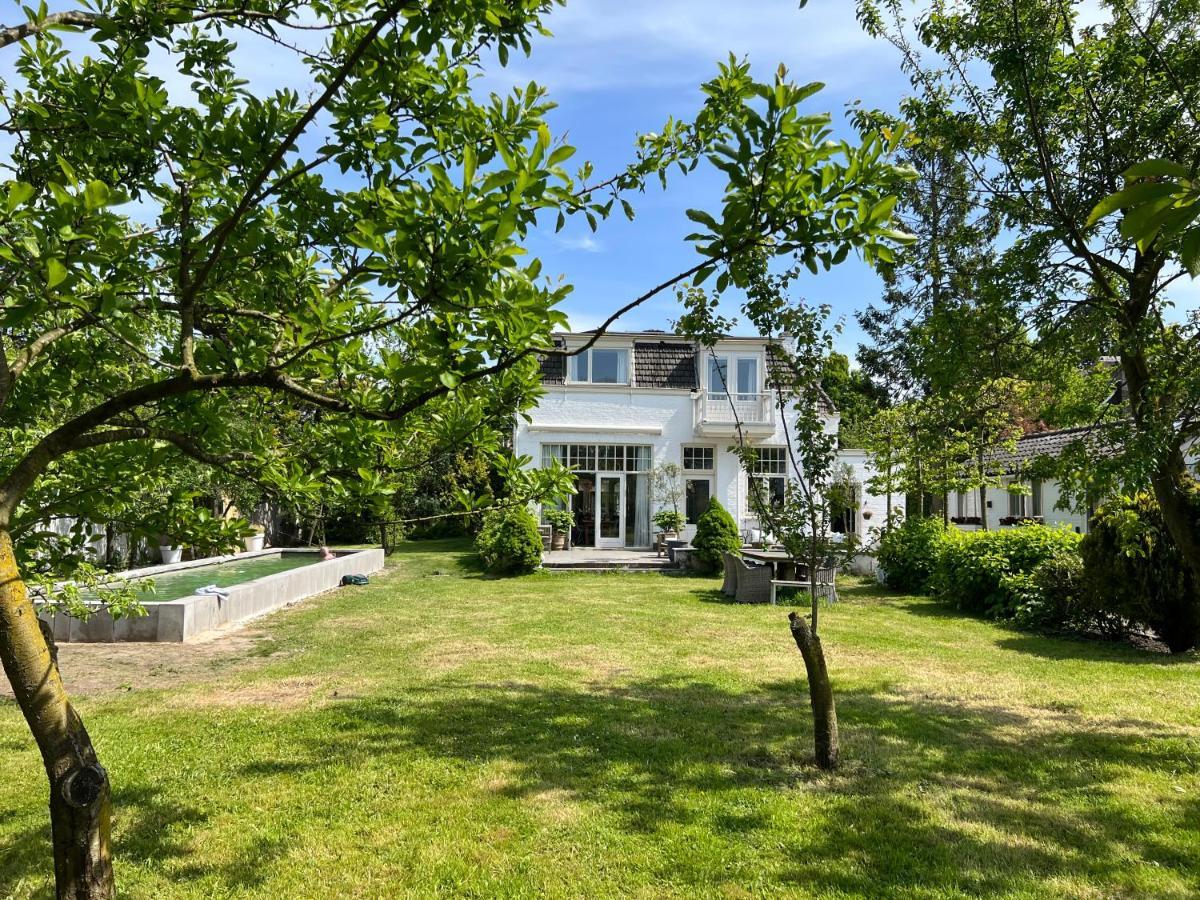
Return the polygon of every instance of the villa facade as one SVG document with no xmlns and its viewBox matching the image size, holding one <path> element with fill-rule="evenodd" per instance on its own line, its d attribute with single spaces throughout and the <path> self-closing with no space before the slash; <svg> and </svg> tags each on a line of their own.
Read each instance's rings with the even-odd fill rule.
<svg viewBox="0 0 1200 900">
<path fill-rule="evenodd" d="M 576 352 L 594 337 L 591 333 L 557 334 L 558 351 L 542 358 L 543 397 L 526 419 L 516 420 L 514 451 L 530 458 L 532 466 L 544 466 L 555 460 L 575 468 L 576 492 L 570 501 L 575 518 L 572 545 L 602 548 L 646 548 L 654 542 L 653 514 L 663 505 L 653 500 L 651 474 L 661 463 L 678 463 L 682 473 L 680 508 L 687 520 L 684 536 L 689 538 L 711 497 L 721 501 L 749 540 L 759 526 L 748 499 L 752 480 L 770 497 L 781 497 L 791 477 L 787 453 L 788 432 L 795 424 L 782 419 L 796 406 L 778 402 L 779 390 L 787 390 L 786 366 L 769 340 L 761 337 L 727 337 L 708 349 L 682 336 L 655 331 L 605 334 L 584 352 Z M 879 498 L 863 496 L 848 526 L 864 534 L 876 514 L 881 522 L 885 512 Z M 737 442 L 739 422 L 744 441 L 759 452 L 754 471 L 746 472 L 731 447 Z M 819 404 L 827 433 L 837 433 L 840 416 L 823 395 L 810 401 Z M 861 454 L 846 460 L 866 481 L 867 461 Z"/>
</svg>

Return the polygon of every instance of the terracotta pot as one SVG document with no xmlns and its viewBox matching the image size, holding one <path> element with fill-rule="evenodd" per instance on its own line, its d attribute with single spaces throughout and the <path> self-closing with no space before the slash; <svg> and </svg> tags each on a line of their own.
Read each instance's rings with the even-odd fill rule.
<svg viewBox="0 0 1200 900">
<path fill-rule="evenodd" d="M 566 533 L 557 531 L 553 533 L 551 544 L 551 549 L 556 551 L 565 549 L 566 543 Z"/>
</svg>

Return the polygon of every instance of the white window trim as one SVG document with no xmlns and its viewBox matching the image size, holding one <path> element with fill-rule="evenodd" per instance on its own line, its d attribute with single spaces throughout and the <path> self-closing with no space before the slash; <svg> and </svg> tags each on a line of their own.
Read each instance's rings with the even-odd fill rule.
<svg viewBox="0 0 1200 900">
<path fill-rule="evenodd" d="M 751 394 L 756 395 L 764 393 L 765 361 L 762 354 L 726 351 L 708 353 L 705 357 L 706 361 L 703 373 L 705 389 L 711 394 L 724 394 L 729 393 L 737 395 Z M 737 386 L 738 362 L 747 359 L 755 361 L 755 384 L 751 391 L 740 391 Z M 712 384 L 712 365 L 714 360 L 724 360 L 726 365 L 726 381 L 725 390 L 720 390 Z"/>
<path fill-rule="evenodd" d="M 617 346 L 596 345 L 580 353 L 569 356 L 565 383 L 575 385 L 585 385 L 599 387 L 633 387 L 633 352 L 631 347 L 623 345 Z M 616 351 L 625 353 L 625 380 L 612 382 L 607 381 L 597 382 L 591 379 L 595 370 L 591 354 L 596 350 L 603 351 Z M 576 364 L 575 360 L 586 356 L 588 369 L 588 380 L 577 380 L 573 375 Z"/>
<path fill-rule="evenodd" d="M 715 475 L 717 463 L 717 448 L 711 445 L 693 444 L 683 444 L 680 449 L 680 463 L 681 469 L 684 475 L 691 475 L 710 476 Z M 712 452 L 712 464 L 711 468 L 705 469 L 689 469 L 686 465 L 686 457 L 685 450 L 707 450 Z"/>
</svg>

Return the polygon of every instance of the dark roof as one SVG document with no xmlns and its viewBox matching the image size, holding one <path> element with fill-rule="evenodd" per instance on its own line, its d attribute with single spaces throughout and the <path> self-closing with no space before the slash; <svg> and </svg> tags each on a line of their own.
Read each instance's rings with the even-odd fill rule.
<svg viewBox="0 0 1200 900">
<path fill-rule="evenodd" d="M 566 356 L 562 353 L 548 353 L 540 357 L 541 379 L 543 384 L 561 385 L 566 383 Z M 555 340 L 555 346 L 565 346 L 564 342 L 560 340 Z"/>
<path fill-rule="evenodd" d="M 695 359 L 696 348 L 691 344 L 662 340 L 654 342 L 634 342 L 634 372 L 635 384 L 640 387 L 692 390 L 698 387 Z"/>
<path fill-rule="evenodd" d="M 766 379 L 768 389 L 778 390 L 781 394 L 788 393 L 795 395 L 797 391 L 796 378 L 786 356 L 780 352 L 775 345 L 768 345 L 767 350 Z M 832 413 L 837 411 L 832 401 L 822 388 L 818 387 L 818 396 L 817 400 L 823 412 Z"/>
<path fill-rule="evenodd" d="M 1014 473 L 1024 468 L 1039 458 L 1058 458 L 1068 445 L 1079 440 L 1098 440 L 1097 426 L 1089 425 L 1059 430 L 1029 434 L 1019 439 L 1014 450 L 1001 449 L 989 454 L 988 461 L 1003 469 L 1004 473 Z"/>
</svg>

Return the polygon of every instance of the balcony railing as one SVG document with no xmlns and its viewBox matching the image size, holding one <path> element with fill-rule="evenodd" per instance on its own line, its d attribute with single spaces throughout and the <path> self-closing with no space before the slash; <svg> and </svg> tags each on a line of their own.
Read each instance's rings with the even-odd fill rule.
<svg viewBox="0 0 1200 900">
<path fill-rule="evenodd" d="M 773 429 L 775 421 L 775 396 L 772 392 L 750 394 L 742 393 L 726 394 L 701 391 L 695 401 L 695 424 L 698 429 L 713 429 L 732 432 L 738 424 L 753 430 Z"/>
</svg>

